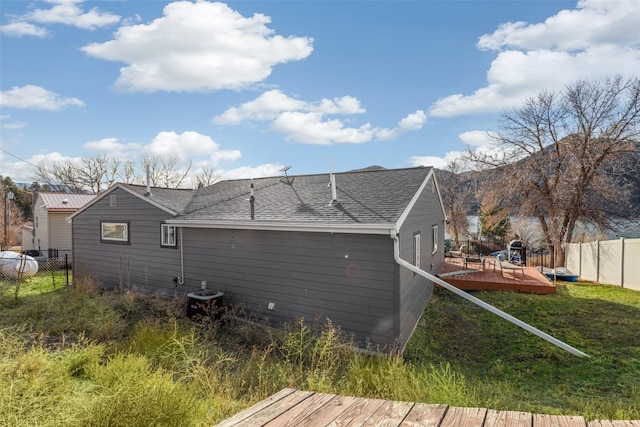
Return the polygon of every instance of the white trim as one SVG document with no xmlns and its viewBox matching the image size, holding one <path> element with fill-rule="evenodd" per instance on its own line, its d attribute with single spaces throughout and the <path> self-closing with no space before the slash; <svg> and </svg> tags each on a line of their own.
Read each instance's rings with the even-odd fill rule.
<svg viewBox="0 0 640 427">
<path fill-rule="evenodd" d="M 316 232 L 350 234 L 373 234 L 388 235 L 390 230 L 394 229 L 394 224 L 390 223 L 372 224 L 333 224 L 321 223 L 317 224 L 284 222 L 280 223 L 251 221 L 222 221 L 200 220 L 185 220 L 176 219 L 164 221 L 167 224 L 183 228 L 245 229 L 254 230 L 290 231 L 303 232 Z"/>
<path fill-rule="evenodd" d="M 127 187 L 127 184 L 117 183 L 102 193 L 98 195 L 89 203 L 88 203 L 67 218 L 71 220 L 76 216 L 107 196 L 109 195 L 118 188 L 168 213 L 173 216 L 179 215 L 177 214 L 179 213 L 156 202 L 152 197 L 148 197 L 138 193 Z"/>
<path fill-rule="evenodd" d="M 432 166 L 429 172 L 405 209 L 396 223 L 396 229 L 400 230 L 404 222 L 412 210 L 417 201 L 424 190 L 430 178 L 434 175 L 434 170 Z M 440 199 L 440 195 L 438 192 L 438 196 Z"/>
</svg>

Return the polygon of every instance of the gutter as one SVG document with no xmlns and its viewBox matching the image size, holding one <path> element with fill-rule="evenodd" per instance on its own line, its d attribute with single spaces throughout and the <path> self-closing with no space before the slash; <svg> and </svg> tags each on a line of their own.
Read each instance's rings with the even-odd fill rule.
<svg viewBox="0 0 640 427">
<path fill-rule="evenodd" d="M 251 221 L 243 220 L 227 220 L 223 221 L 170 219 L 165 221 L 166 224 L 173 225 L 180 228 L 194 228 L 262 230 L 269 231 L 286 231 L 311 232 L 361 234 L 365 234 L 388 235 L 394 228 L 394 223 L 362 223 L 358 224 L 346 223 L 314 223 L 259 221 L 255 220 Z"/>
<path fill-rule="evenodd" d="M 588 355 L 544 332 L 494 307 L 479 299 L 474 297 L 437 277 L 418 268 L 404 260 L 400 257 L 399 248 L 399 235 L 397 230 L 391 230 L 391 237 L 394 241 L 394 258 L 397 263 L 413 272 L 422 276 L 461 297 L 497 315 L 521 328 L 526 330 L 568 352 L 580 357 L 588 357 Z"/>
</svg>

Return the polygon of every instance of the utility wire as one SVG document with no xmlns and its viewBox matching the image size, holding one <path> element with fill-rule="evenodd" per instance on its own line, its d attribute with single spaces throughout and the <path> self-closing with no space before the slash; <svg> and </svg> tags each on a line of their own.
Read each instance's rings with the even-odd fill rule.
<svg viewBox="0 0 640 427">
<path fill-rule="evenodd" d="M 38 166 L 16 155 L 11 153 L 4 149 L 0 147 L 0 151 L 1 151 L 11 156 L 28 164 L 32 166 L 37 168 Z"/>
</svg>

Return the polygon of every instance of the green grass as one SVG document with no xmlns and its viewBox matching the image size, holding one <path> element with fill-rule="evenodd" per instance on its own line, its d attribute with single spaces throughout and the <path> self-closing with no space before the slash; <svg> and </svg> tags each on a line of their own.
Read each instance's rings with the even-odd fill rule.
<svg viewBox="0 0 640 427">
<path fill-rule="evenodd" d="M 640 336 L 637 332 L 640 326 L 640 292 L 603 285 L 581 283 L 575 284 L 559 285 L 557 294 L 544 296 L 501 292 L 477 292 L 476 296 L 571 345 L 588 354 L 588 358 L 576 357 L 525 331 L 441 289 L 437 290 L 424 315 L 405 353 L 405 357 L 414 364 L 448 361 L 455 371 L 486 392 L 506 388 L 508 392 L 496 404 L 497 408 L 552 413 L 580 414 L 588 418 L 629 419 L 640 419 Z"/>
<path fill-rule="evenodd" d="M 129 293 L 99 292 L 91 278 L 84 277 L 73 287 L 50 287 L 33 280 L 21 284 L 17 300 L 12 286 L 5 286 L 0 297 L 0 390 L 0 425 L 83 426 L 113 425 L 142 426 L 201 426 L 213 424 L 286 387 L 355 396 L 557 414 L 583 415 L 588 419 L 640 419 L 640 299 L 640 293 L 610 286 L 579 283 L 560 286 L 557 295 L 476 292 L 476 296 L 591 355 L 580 359 L 442 289 L 436 290 L 403 356 L 373 356 L 351 351 L 340 329 L 329 323 L 294 321 L 282 332 L 234 318 L 196 325 L 183 317 L 184 301 L 167 301 Z"/>
</svg>

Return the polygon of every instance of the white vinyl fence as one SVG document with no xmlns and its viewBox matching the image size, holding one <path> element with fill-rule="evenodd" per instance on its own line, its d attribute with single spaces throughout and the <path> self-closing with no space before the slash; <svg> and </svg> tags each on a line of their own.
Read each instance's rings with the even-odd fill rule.
<svg viewBox="0 0 640 427">
<path fill-rule="evenodd" d="M 566 266 L 572 272 L 578 275 L 584 280 L 616 285 L 640 291 L 640 239 L 628 239 L 622 238 L 616 240 L 598 241 L 586 243 L 572 243 L 567 245 L 566 256 Z"/>
</svg>

